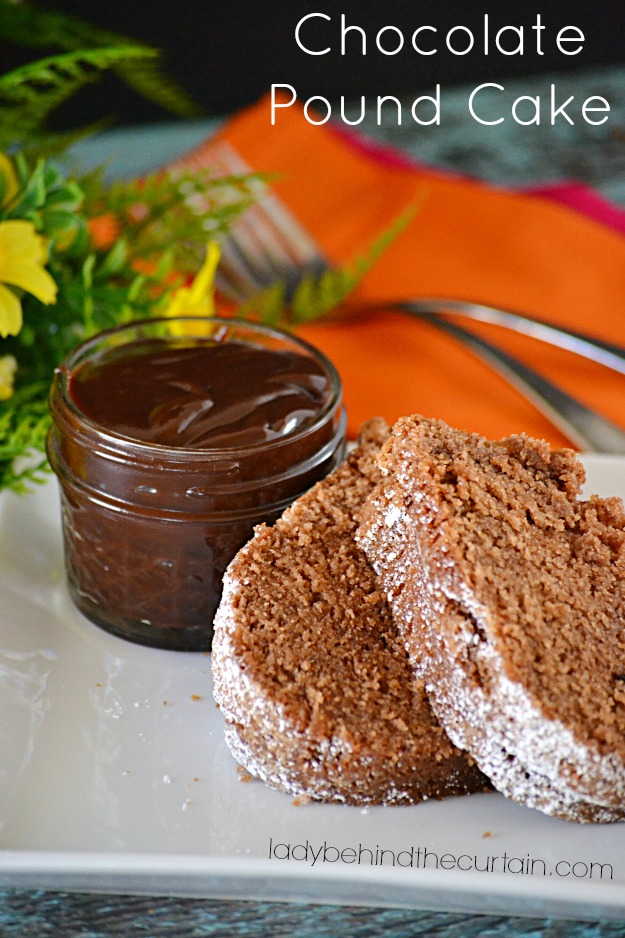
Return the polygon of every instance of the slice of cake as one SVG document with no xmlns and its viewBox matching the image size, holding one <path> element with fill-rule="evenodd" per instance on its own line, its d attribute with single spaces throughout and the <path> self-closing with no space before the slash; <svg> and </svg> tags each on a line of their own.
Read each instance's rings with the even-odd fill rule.
<svg viewBox="0 0 625 938">
<path fill-rule="evenodd" d="M 260 526 L 251 541 L 237 554 L 226 574 L 223 598 L 216 617 L 213 659 L 215 696 L 226 720 L 226 739 L 235 758 L 251 773 L 276 788 L 315 799 L 356 804 L 412 802 L 485 789 L 488 784 L 471 760 L 452 745 L 432 714 L 421 680 L 416 679 L 373 571 L 353 539 L 356 513 L 380 477 L 375 460 L 389 430 L 382 421 L 371 421 L 363 430 L 358 448 L 339 469 L 294 503 L 272 527 Z"/>
<path fill-rule="evenodd" d="M 398 421 L 379 461 L 385 476 L 363 510 L 358 538 L 381 579 L 416 672 L 423 677 L 435 712 L 456 745 L 469 751 L 497 789 L 514 799 L 554 815 L 573 820 L 613 821 L 625 817 L 625 515 L 620 498 L 579 500 L 584 471 L 572 450 L 552 451 L 545 442 L 517 436 L 497 442 L 451 429 L 442 422 L 413 417 Z"/>
</svg>

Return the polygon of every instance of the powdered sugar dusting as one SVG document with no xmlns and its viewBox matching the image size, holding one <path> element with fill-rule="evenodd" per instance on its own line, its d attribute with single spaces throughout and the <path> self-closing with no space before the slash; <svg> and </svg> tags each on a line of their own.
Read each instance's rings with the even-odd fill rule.
<svg viewBox="0 0 625 938">
<path fill-rule="evenodd" d="M 486 782 L 473 763 L 453 746 L 434 718 L 420 682 L 415 681 L 377 581 L 362 552 L 353 542 L 354 513 L 378 479 L 373 456 L 382 443 L 379 433 L 353 454 L 347 464 L 296 502 L 273 528 L 261 527 L 233 561 L 225 577 L 222 600 L 216 616 L 213 649 L 214 694 L 226 721 L 226 740 L 235 758 L 252 774 L 279 790 L 320 800 L 359 804 L 403 804 L 485 788 Z"/>
<path fill-rule="evenodd" d="M 584 739 L 556 715 L 547 713 L 524 685 L 509 677 L 489 609 L 477 601 L 473 588 L 463 577 L 455 551 L 445 535 L 446 520 L 454 511 L 437 500 L 436 486 L 428 476 L 428 455 L 424 446 L 423 467 L 417 470 L 415 452 L 405 441 L 397 441 L 391 456 L 387 447 L 383 456 L 387 475 L 366 506 L 357 538 L 382 578 L 397 623 L 407 645 L 414 666 L 425 680 L 434 710 L 456 745 L 468 749 L 499 791 L 516 800 L 547 813 L 579 821 L 615 821 L 625 817 L 625 767 L 618 753 L 601 751 L 590 730 Z M 436 426 L 424 421 L 431 433 L 436 436 Z M 400 431 L 410 436 L 407 420 Z"/>
</svg>

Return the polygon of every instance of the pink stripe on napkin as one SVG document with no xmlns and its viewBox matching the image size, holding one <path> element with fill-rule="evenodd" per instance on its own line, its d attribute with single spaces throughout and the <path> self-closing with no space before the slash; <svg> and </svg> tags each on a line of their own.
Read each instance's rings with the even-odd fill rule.
<svg viewBox="0 0 625 938">
<path fill-rule="evenodd" d="M 576 181 L 568 181 L 540 184 L 530 186 L 506 187 L 530 195 L 546 199 L 568 207 L 624 235 L 625 231 L 625 209 L 611 202 L 591 187 Z M 417 169 L 427 175 L 450 178 L 471 178 L 466 175 L 445 168 L 431 166 L 408 155 L 391 146 L 370 139 L 354 130 L 331 125 L 332 131 L 346 143 L 364 155 L 384 166 L 407 169 Z"/>
</svg>

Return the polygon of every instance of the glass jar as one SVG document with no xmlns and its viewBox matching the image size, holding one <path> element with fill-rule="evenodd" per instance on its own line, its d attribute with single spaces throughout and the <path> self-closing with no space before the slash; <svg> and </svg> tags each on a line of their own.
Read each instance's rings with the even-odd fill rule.
<svg viewBox="0 0 625 938">
<path fill-rule="evenodd" d="M 262 521 L 271 524 L 294 499 L 335 468 L 344 457 L 345 418 L 340 381 L 332 364 L 310 344 L 278 330 L 231 319 L 184 318 L 141 321 L 103 332 L 78 346 L 56 370 L 50 396 L 52 420 L 47 446 L 50 463 L 60 482 L 63 535 L 69 591 L 75 604 L 94 623 L 127 640 L 163 648 L 190 650 L 210 650 L 213 618 L 220 599 L 222 578 L 229 561 Z M 117 364 L 128 356 L 164 349 L 223 349 L 224 343 L 236 343 L 225 351 L 234 352 L 241 346 L 300 356 L 326 389 L 312 411 L 301 421 L 301 409 L 280 424 L 282 430 L 274 438 L 241 443 L 226 436 L 226 445 L 173 445 L 147 439 L 108 418 L 102 419 L 82 407 L 73 383 L 88 369 L 103 376 L 111 395 L 121 393 Z M 153 373 L 145 371 L 154 393 L 154 407 L 160 406 L 163 377 L 155 363 Z M 125 398 L 130 408 L 138 395 L 152 393 L 129 386 Z M 227 394 L 244 377 L 235 370 L 225 383 Z"/>
</svg>

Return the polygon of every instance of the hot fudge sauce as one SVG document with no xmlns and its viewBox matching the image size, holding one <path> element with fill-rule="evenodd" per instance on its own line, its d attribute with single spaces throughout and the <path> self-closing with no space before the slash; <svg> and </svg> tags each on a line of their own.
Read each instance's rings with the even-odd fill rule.
<svg viewBox="0 0 625 938">
<path fill-rule="evenodd" d="M 196 336 L 198 320 L 189 320 L 189 335 L 167 334 L 172 322 L 153 320 L 104 333 L 81 346 L 57 370 L 51 396 L 53 423 L 48 442 L 48 455 L 61 484 L 64 537 L 69 587 L 75 603 L 88 617 L 108 630 L 135 641 L 168 648 L 209 649 L 213 616 L 221 595 L 221 578 L 228 563 L 261 521 L 273 522 L 291 501 L 334 468 L 343 456 L 344 421 L 338 377 L 328 361 L 310 346 L 278 331 L 230 320 L 207 320 L 207 336 Z"/>
<path fill-rule="evenodd" d="M 328 376 L 315 360 L 293 350 L 271 349 L 238 341 L 173 345 L 163 340 L 133 343 L 97 363 L 87 362 L 69 376 L 69 395 L 85 416 L 117 434 L 151 444 L 195 449 L 244 448 L 270 442 L 292 434 L 300 427 L 311 422 L 327 402 L 330 393 Z"/>
</svg>

